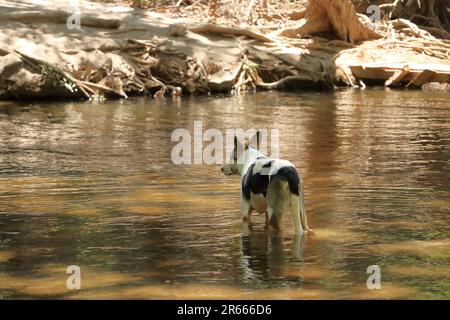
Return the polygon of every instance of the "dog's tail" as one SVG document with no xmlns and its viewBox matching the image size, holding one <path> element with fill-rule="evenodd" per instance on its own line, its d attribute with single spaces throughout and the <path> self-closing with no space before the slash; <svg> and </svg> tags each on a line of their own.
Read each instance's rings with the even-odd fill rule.
<svg viewBox="0 0 450 320">
<path fill-rule="evenodd" d="M 300 206 L 301 222 L 302 226 L 305 231 L 311 231 L 308 226 L 307 218 L 304 201 L 304 185 L 301 177 L 300 176 L 299 187 L 299 194 Z"/>
</svg>

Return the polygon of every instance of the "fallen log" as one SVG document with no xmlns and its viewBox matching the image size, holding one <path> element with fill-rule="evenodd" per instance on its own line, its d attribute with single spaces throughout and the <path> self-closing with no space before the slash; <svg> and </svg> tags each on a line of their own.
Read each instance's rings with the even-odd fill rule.
<svg viewBox="0 0 450 320">
<path fill-rule="evenodd" d="M 388 87 L 398 83 L 406 76 L 410 73 L 410 70 L 408 66 L 406 66 L 405 69 L 401 70 L 395 72 L 394 75 L 389 78 L 385 83 L 385 87 Z"/>
<path fill-rule="evenodd" d="M 390 86 L 396 84 L 407 83 L 406 87 L 418 87 L 428 82 L 450 83 L 450 66 L 442 64 L 401 63 L 377 62 L 370 63 L 354 64 L 348 66 L 355 77 L 364 81 L 367 80 L 385 80 L 385 85 Z"/>
</svg>

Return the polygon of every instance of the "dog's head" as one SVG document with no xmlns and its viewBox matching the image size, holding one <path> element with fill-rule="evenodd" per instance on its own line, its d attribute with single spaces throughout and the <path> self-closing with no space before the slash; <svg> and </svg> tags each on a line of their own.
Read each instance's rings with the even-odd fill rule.
<svg viewBox="0 0 450 320">
<path fill-rule="evenodd" d="M 261 136 L 260 131 L 257 131 L 254 137 L 249 141 L 242 144 L 235 135 L 234 138 L 234 145 L 233 150 L 229 156 L 229 161 L 221 167 L 221 171 L 226 175 L 231 175 L 240 174 L 245 164 L 249 161 L 256 157 L 260 153 L 258 152 Z M 256 140 L 257 145 L 255 149 L 250 146 L 250 142 Z"/>
<path fill-rule="evenodd" d="M 221 171 L 226 175 L 230 175 L 239 174 L 238 165 L 238 156 L 239 152 L 243 150 L 243 146 L 242 145 L 238 140 L 236 136 L 234 136 L 234 145 L 233 150 L 229 156 L 229 160 L 221 167 Z"/>
</svg>

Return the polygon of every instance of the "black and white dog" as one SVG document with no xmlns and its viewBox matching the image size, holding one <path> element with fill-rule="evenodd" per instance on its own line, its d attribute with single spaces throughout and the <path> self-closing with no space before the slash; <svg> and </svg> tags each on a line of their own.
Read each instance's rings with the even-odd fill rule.
<svg viewBox="0 0 450 320">
<path fill-rule="evenodd" d="M 232 153 L 233 160 L 221 167 L 221 171 L 226 175 L 238 174 L 241 176 L 240 197 L 242 216 L 244 222 L 250 222 L 252 212 L 265 213 L 266 217 L 266 225 L 268 224 L 278 231 L 280 228 L 280 223 L 282 215 L 286 210 L 290 208 L 294 229 L 296 234 L 300 234 L 304 231 L 309 231 L 304 203 L 304 189 L 302 180 L 293 164 L 287 160 L 273 159 L 268 158 L 259 151 L 260 132 L 256 132 L 257 149 L 253 148 L 248 142 L 243 146 L 238 140 L 236 136 L 234 138 L 234 149 Z"/>
</svg>

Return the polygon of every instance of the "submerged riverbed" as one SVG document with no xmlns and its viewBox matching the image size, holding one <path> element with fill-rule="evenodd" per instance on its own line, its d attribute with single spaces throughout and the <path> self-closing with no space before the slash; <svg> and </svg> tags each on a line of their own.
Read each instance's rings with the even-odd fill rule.
<svg viewBox="0 0 450 320">
<path fill-rule="evenodd" d="M 136 99 L 91 103 L 55 102 L 18 103 L 0 102 L 0 298 L 272 298 L 276 299 L 327 298 L 450 298 L 450 113 L 449 94 L 417 91 L 347 90 L 328 93 L 263 93 L 229 97 L 198 97 L 178 99 Z M 173 165 L 171 133 L 178 128 L 192 129 L 195 121 L 202 121 L 204 129 L 251 128 L 280 129 L 280 156 L 291 160 L 303 175 L 309 224 L 315 232 L 303 238 L 293 237 L 289 214 L 283 218 L 284 231 L 279 234 L 264 231 L 264 217 L 255 215 L 253 229 L 250 235 L 241 231 L 239 203 L 239 178 L 222 176 L 219 165 Z M 66 267 L 77 264 L 81 270 L 81 290 L 69 290 L 66 286 Z M 381 272 L 381 290 L 369 290 L 366 285 L 369 265 L 379 265 Z"/>
</svg>

